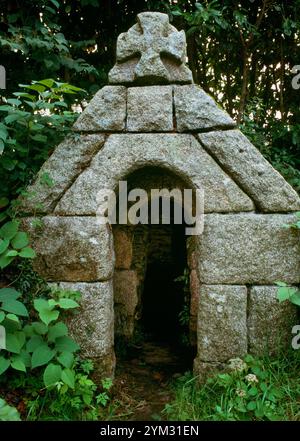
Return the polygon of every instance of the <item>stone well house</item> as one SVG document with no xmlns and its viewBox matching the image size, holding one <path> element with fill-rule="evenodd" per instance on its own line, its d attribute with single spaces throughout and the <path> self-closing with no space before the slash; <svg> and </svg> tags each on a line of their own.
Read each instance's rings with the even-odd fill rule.
<svg viewBox="0 0 300 441">
<path fill-rule="evenodd" d="M 82 347 L 83 355 L 97 360 L 98 370 L 111 376 L 115 368 L 114 334 L 131 338 L 142 307 L 147 264 L 163 265 L 173 259 L 170 246 L 175 229 L 167 225 L 151 229 L 144 225 L 110 225 L 97 223 L 97 194 L 100 189 L 117 190 L 119 181 L 127 181 L 130 188 L 187 188 L 204 190 L 204 232 L 199 236 L 192 236 L 178 243 L 177 256 L 185 255 L 190 287 L 190 336 L 198 348 L 193 371 L 200 373 L 223 366 L 229 359 L 249 353 L 256 354 L 275 347 L 277 331 L 284 337 L 290 338 L 295 312 L 290 305 L 279 305 L 276 299 L 277 288 L 275 283 L 280 280 L 292 285 L 299 284 L 299 234 L 282 226 L 295 221 L 295 212 L 300 209 L 300 201 L 296 192 L 237 128 L 235 122 L 201 88 L 193 83 L 191 72 L 186 65 L 186 44 L 184 31 L 178 32 L 169 22 L 167 14 L 146 12 L 138 15 L 136 24 L 118 38 L 116 64 L 110 72 L 108 85 L 99 90 L 75 123 L 72 134 L 58 146 L 43 166 L 35 182 L 28 190 L 33 196 L 26 201 L 24 223 L 30 233 L 37 256 L 34 263 L 36 270 L 48 281 L 69 289 L 80 290 L 82 294 L 82 309 L 70 324 L 71 331 Z M 47 172 L 55 185 L 45 187 L 39 178 Z M 160 310 L 160 301 L 155 297 L 153 321 Z M 42 218 L 43 228 L 36 228 L 34 220 L 37 215 Z"/>
</svg>

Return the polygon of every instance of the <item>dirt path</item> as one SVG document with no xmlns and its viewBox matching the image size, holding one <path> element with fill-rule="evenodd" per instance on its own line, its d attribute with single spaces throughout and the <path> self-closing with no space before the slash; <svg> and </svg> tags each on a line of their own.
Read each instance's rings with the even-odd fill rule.
<svg viewBox="0 0 300 441">
<path fill-rule="evenodd" d="M 169 347 L 148 342 L 143 344 L 136 352 L 132 358 L 128 360 L 118 362 L 116 375 L 115 386 L 116 395 L 121 404 L 113 418 L 117 420 L 146 421 L 165 419 L 161 413 L 165 406 L 173 398 L 173 393 L 171 385 L 172 381 L 184 371 L 183 364 L 183 360 L 172 352 Z"/>
</svg>

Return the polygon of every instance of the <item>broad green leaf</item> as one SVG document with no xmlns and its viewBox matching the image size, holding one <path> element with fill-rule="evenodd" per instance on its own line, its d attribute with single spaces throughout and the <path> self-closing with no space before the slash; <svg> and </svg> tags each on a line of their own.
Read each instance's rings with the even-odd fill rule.
<svg viewBox="0 0 300 441">
<path fill-rule="evenodd" d="M 27 343 L 26 348 L 28 352 L 33 352 L 35 349 L 44 344 L 44 341 L 41 336 L 33 335 L 29 340 Z"/>
<path fill-rule="evenodd" d="M 21 419 L 19 413 L 15 407 L 11 406 L 8 405 L 4 400 L 0 398 L 0 421 L 21 421 Z"/>
<path fill-rule="evenodd" d="M 11 240 L 16 234 L 18 230 L 19 224 L 19 222 L 15 221 L 10 221 L 6 223 L 0 228 L 0 236 L 2 239 L 6 239 Z"/>
<path fill-rule="evenodd" d="M 0 375 L 4 373 L 8 368 L 10 365 L 10 360 L 7 359 L 2 356 L 0 356 Z"/>
<path fill-rule="evenodd" d="M 48 337 L 48 341 L 51 342 L 55 341 L 55 339 L 59 337 L 66 336 L 68 333 L 68 329 L 66 325 L 64 323 L 60 322 L 49 328 Z"/>
<path fill-rule="evenodd" d="M 13 353 L 19 354 L 25 342 L 25 334 L 22 332 L 16 332 L 12 334 L 10 333 L 9 332 L 6 336 L 6 350 Z"/>
<path fill-rule="evenodd" d="M 7 99 L 8 100 L 6 100 L 8 104 L 9 102 L 9 104 L 18 106 L 23 103 L 19 100 L 17 99 Z"/>
<path fill-rule="evenodd" d="M 23 362 L 26 368 L 27 367 L 31 367 L 31 357 L 29 353 L 24 349 L 22 349 L 19 355 L 18 355 Z"/>
<path fill-rule="evenodd" d="M 14 237 L 11 242 L 12 247 L 16 249 L 21 249 L 27 246 L 29 242 L 29 240 L 27 234 L 24 232 L 17 232 L 17 233 Z"/>
<path fill-rule="evenodd" d="M 4 311 L 8 312 L 21 316 L 23 316 L 28 317 L 28 313 L 27 309 L 22 302 L 12 299 L 8 299 L 4 301 L 3 300 L 2 307 L 1 307 Z"/>
<path fill-rule="evenodd" d="M 1 240 L 0 241 L 0 254 L 1 254 L 8 248 L 10 241 L 7 239 L 3 239 Z"/>
<path fill-rule="evenodd" d="M 50 322 L 57 320 L 57 319 L 59 316 L 59 311 L 53 311 L 45 309 L 46 310 L 41 310 L 39 313 L 40 319 L 48 326 Z"/>
<path fill-rule="evenodd" d="M 49 348 L 46 344 L 43 344 L 43 345 L 36 348 L 32 354 L 32 368 L 36 368 L 36 367 L 45 365 L 46 364 L 54 357 L 55 353 L 54 351 Z"/>
<path fill-rule="evenodd" d="M 2 311 L 0 311 L 0 323 L 4 320 L 6 316 L 4 312 Z"/>
<path fill-rule="evenodd" d="M 26 372 L 26 367 L 21 357 L 19 356 L 13 356 L 11 359 L 11 367 L 17 370 L 21 371 Z"/>
<path fill-rule="evenodd" d="M 54 82 L 54 80 L 52 79 L 44 79 L 46 80 L 42 80 L 38 82 L 38 83 L 43 85 L 49 88 L 51 88 L 53 86 Z M 53 2 L 54 4 L 54 0 L 51 0 L 52 2 L 52 4 Z M 57 2 L 55 2 L 55 3 L 59 3 Z M 60 5 L 56 6 L 59 7 L 59 6 Z"/>
<path fill-rule="evenodd" d="M 14 259 L 14 257 L 8 257 L 4 255 L 1 255 L 0 258 L 0 268 L 3 269 L 9 265 Z"/>
<path fill-rule="evenodd" d="M 0 289 L 0 302 L 7 300 L 11 300 L 11 299 L 15 300 L 21 296 L 21 293 L 12 288 L 4 288 Z"/>
<path fill-rule="evenodd" d="M 16 257 L 19 253 L 15 250 L 9 250 L 5 253 L 5 257 Z"/>
<path fill-rule="evenodd" d="M 67 352 L 65 351 L 58 357 L 57 358 L 60 363 L 65 367 L 67 368 L 71 368 L 74 362 L 74 357 L 72 353 L 71 352 Z"/>
<path fill-rule="evenodd" d="M 79 304 L 75 301 L 71 299 L 66 298 L 62 298 L 58 301 L 58 305 L 63 309 L 70 309 L 74 308 L 79 307 Z"/>
<path fill-rule="evenodd" d="M 65 368 L 62 372 L 61 377 L 62 381 L 70 387 L 70 388 L 74 389 L 75 385 L 75 377 L 74 373 L 71 369 L 67 368 Z"/>
<path fill-rule="evenodd" d="M 46 387 L 50 387 L 54 385 L 59 381 L 61 380 L 62 369 L 61 366 L 50 363 L 46 368 L 44 372 L 43 377 L 44 383 Z"/>
<path fill-rule="evenodd" d="M 291 303 L 296 304 L 294 305 L 300 306 L 300 291 L 298 291 L 291 295 L 290 299 Z"/>
<path fill-rule="evenodd" d="M 9 313 L 9 314 L 6 315 L 6 319 L 11 320 L 17 323 L 19 323 L 20 322 L 18 317 L 14 314 Z"/>
<path fill-rule="evenodd" d="M 34 302 L 34 308 L 39 312 L 46 309 L 52 309 L 54 308 L 49 308 L 49 305 L 47 300 L 43 299 L 35 299 Z"/>
<path fill-rule="evenodd" d="M 19 256 L 25 258 L 34 258 L 36 257 L 36 253 L 35 252 L 32 248 L 28 247 L 23 248 L 20 252 L 19 255 Z"/>
<path fill-rule="evenodd" d="M 47 334 L 48 330 L 48 327 L 43 323 L 39 322 L 35 322 L 31 324 L 34 330 L 37 334 L 43 335 Z"/>
<path fill-rule="evenodd" d="M 76 342 L 69 337 L 65 336 L 64 336 L 56 339 L 55 344 L 55 349 L 59 351 L 60 352 L 65 352 L 65 351 L 69 352 L 73 352 L 79 350 L 79 347 Z"/>
<path fill-rule="evenodd" d="M 280 303 L 281 302 L 282 302 L 289 299 L 290 297 L 295 291 L 293 288 L 287 287 L 280 287 L 278 290 L 277 297 Z"/>
</svg>

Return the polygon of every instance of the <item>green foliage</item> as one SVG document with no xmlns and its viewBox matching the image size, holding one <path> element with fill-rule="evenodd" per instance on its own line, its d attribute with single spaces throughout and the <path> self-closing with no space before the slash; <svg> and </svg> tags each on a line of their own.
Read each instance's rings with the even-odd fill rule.
<svg viewBox="0 0 300 441">
<path fill-rule="evenodd" d="M 76 113 L 71 110 L 71 106 L 78 94 L 84 92 L 79 88 L 66 83 L 58 82 L 52 79 L 33 81 L 31 85 L 20 85 L 23 90 L 13 93 L 13 98 L 5 99 L 4 104 L 0 106 L 0 147 L 1 151 L 0 162 L 0 173 L 2 180 L 0 199 L 2 208 L 8 204 L 8 200 L 19 194 L 24 185 L 30 181 L 48 156 L 51 148 L 65 136 L 76 117 Z M 44 185 L 54 185 L 46 174 L 42 179 Z M 5 214 L 10 214 L 8 209 Z"/>
<path fill-rule="evenodd" d="M 298 379 L 299 357 L 298 351 L 293 351 L 288 356 L 280 355 L 278 359 L 265 358 L 261 359 L 248 355 L 243 360 L 237 359 L 231 360 L 231 368 L 225 373 L 218 374 L 207 380 L 204 385 L 197 384 L 198 379 L 190 374 L 187 374 L 178 381 L 175 391 L 176 396 L 174 401 L 166 405 L 164 412 L 168 419 L 175 420 L 185 420 L 235 421 L 244 420 L 261 421 L 288 420 L 292 419 L 299 420 L 300 416 L 298 402 L 300 388 Z"/>
<path fill-rule="evenodd" d="M 10 368 L 25 372 L 45 366 L 43 374 L 44 384 L 47 388 L 56 386 L 62 382 L 65 388 L 74 388 L 74 373 L 73 369 L 74 359 L 74 353 L 80 348 L 68 335 L 67 327 L 63 322 L 57 321 L 62 311 L 66 311 L 79 307 L 78 303 L 69 298 L 61 298 L 57 301 L 52 298 L 47 300 L 40 298 L 34 300 L 34 310 L 30 320 L 28 311 L 24 304 L 18 300 L 22 294 L 11 288 L 1 288 L 0 293 L 0 309 L 1 325 L 6 329 L 6 346 L 4 354 L 0 356 L 0 375 Z"/>
<path fill-rule="evenodd" d="M 25 232 L 19 231 L 19 223 L 16 219 L 3 224 L 0 229 L 0 268 L 2 269 L 6 267 L 17 257 L 26 258 L 30 259 L 35 257 L 35 253 L 33 249 L 28 246 L 29 242 L 29 237 Z"/>
<path fill-rule="evenodd" d="M 100 390 L 92 379 L 89 378 L 93 371 L 93 363 L 89 360 L 84 360 L 76 359 L 74 366 L 74 376 L 71 380 L 73 388 L 67 388 L 63 381 L 59 380 L 60 369 L 49 369 L 50 382 L 57 380 L 57 384 L 56 388 L 47 389 L 45 395 L 40 393 L 35 397 L 38 384 L 31 388 L 24 378 L 15 385 L 18 387 L 27 388 L 32 396 L 28 401 L 28 414 L 27 419 L 32 420 L 94 420 L 103 419 L 102 410 L 106 407 L 110 400 L 109 392 L 112 386 L 112 380 L 108 378 L 102 380 Z"/>
<path fill-rule="evenodd" d="M 0 398 L 0 421 L 20 421 L 20 416 L 17 410 L 13 407 L 8 405 L 4 400 Z"/>
</svg>

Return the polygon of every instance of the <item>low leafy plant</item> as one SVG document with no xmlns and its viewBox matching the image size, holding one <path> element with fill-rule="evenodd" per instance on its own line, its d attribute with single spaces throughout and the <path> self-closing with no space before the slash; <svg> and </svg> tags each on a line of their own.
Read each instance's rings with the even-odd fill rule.
<svg viewBox="0 0 300 441">
<path fill-rule="evenodd" d="M 103 419 L 101 412 L 107 405 L 110 400 L 109 391 L 112 386 L 112 380 L 108 378 L 102 380 L 100 393 L 96 383 L 90 378 L 94 368 L 91 360 L 82 360 L 77 358 L 74 365 L 74 387 L 71 389 L 66 389 L 63 382 L 57 383 L 55 388 L 47 388 L 44 394 L 36 392 L 37 385 L 30 391 L 34 399 L 29 399 L 27 403 L 28 410 L 27 419 L 32 420 L 96 420 Z M 19 383 L 18 386 L 24 388 L 26 385 L 26 379 L 24 383 Z"/>
<path fill-rule="evenodd" d="M 4 400 L 0 398 L 0 421 L 20 421 L 20 417 L 19 413 L 13 406 L 9 406 Z"/>
<path fill-rule="evenodd" d="M 0 323 L 4 327 L 6 335 L 6 346 L 4 350 L 4 354 L 0 356 L 0 375 L 10 369 L 24 372 L 43 367 L 43 379 L 45 387 L 52 387 L 62 382 L 64 389 L 74 388 L 74 353 L 80 348 L 68 335 L 68 329 L 64 322 L 58 320 L 61 313 L 79 307 L 78 303 L 71 298 L 63 297 L 46 299 L 42 298 L 35 299 L 33 303 L 33 310 L 30 318 L 27 307 L 20 301 L 21 293 L 12 288 L 1 288 L 0 293 Z"/>
<path fill-rule="evenodd" d="M 218 374 L 209 379 L 202 385 L 198 385 L 198 378 L 189 373 L 179 379 L 175 387 L 175 399 L 165 407 L 164 414 L 171 420 L 194 420 L 226 421 L 249 420 L 257 421 L 266 420 L 299 420 L 300 416 L 298 398 L 299 400 L 300 387 L 298 379 L 299 363 L 299 355 L 296 351 L 292 351 L 287 355 L 280 354 L 278 358 L 272 359 L 267 357 L 261 359 L 248 355 L 243 359 L 232 359 L 227 372 Z"/>
<path fill-rule="evenodd" d="M 12 220 L 3 224 L 0 229 L 0 268 L 3 269 L 9 265 L 16 257 L 27 258 L 34 258 L 35 254 L 34 250 L 29 246 L 29 238 L 26 232 L 19 231 L 20 222 L 16 220 Z"/>
</svg>

